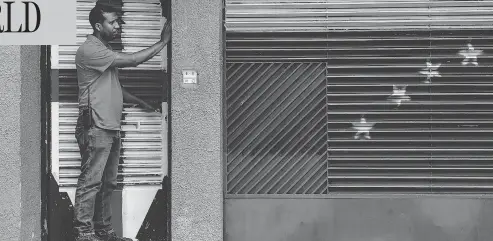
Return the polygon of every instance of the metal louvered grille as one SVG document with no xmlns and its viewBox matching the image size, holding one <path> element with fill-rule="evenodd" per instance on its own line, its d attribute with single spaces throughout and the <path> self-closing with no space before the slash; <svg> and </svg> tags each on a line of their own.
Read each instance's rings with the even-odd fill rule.
<svg viewBox="0 0 493 241">
<path fill-rule="evenodd" d="M 148 113 L 139 108 L 134 108 L 126 104 L 123 111 L 122 128 L 121 157 L 122 161 L 120 165 L 118 179 L 120 184 L 129 185 L 159 185 L 167 171 L 163 162 L 166 157 L 163 148 L 166 138 L 165 133 L 166 117 L 159 113 Z M 59 168 L 60 186 L 75 186 L 80 172 L 80 155 L 75 136 L 75 127 L 78 115 L 77 88 L 76 70 L 59 70 L 59 104 L 58 122 Z M 140 98 L 149 101 L 160 101 L 163 93 L 163 87 L 161 82 L 164 78 L 164 74 L 159 71 L 136 71 L 120 70 L 120 83 L 127 89 Z M 163 102 L 163 113 L 166 113 L 167 104 Z"/>
<path fill-rule="evenodd" d="M 229 193 L 291 193 L 295 194 L 310 193 L 318 193 L 327 190 L 327 168 L 326 164 L 327 154 L 326 118 L 325 89 L 325 66 L 321 63 L 241 63 L 239 64 L 228 64 L 227 98 L 228 102 L 227 120 L 228 142 L 228 157 L 227 168 L 228 182 L 227 187 Z"/>
<path fill-rule="evenodd" d="M 329 32 L 362 30 L 367 31 L 386 31 L 448 29 L 473 29 L 488 28 L 491 24 L 493 17 L 490 13 L 493 9 L 491 1 L 486 0 L 378 0 L 274 0 L 226 0 L 226 23 L 227 31 L 239 32 Z"/>
<path fill-rule="evenodd" d="M 167 106 L 165 92 L 166 74 L 163 70 L 166 64 L 162 56 L 166 53 L 162 53 L 135 68 L 126 68 L 118 70 L 120 82 L 124 88 L 134 95 L 150 103 L 162 106 L 162 113 L 153 113 L 147 112 L 140 108 L 125 104 L 122 119 L 122 126 L 121 159 L 119 167 L 118 180 L 118 185 L 143 185 L 160 187 L 163 179 L 167 174 L 167 155 L 166 150 L 167 130 Z M 88 18 L 89 12 L 95 4 L 96 0 L 77 0 L 77 46 L 53 46 L 52 51 L 52 77 L 57 80 L 52 84 L 59 86 L 54 96 L 52 116 L 52 149 L 54 153 L 52 160 L 52 169 L 60 187 L 75 187 L 80 171 L 80 163 L 81 159 L 74 133 L 78 114 L 78 90 L 75 63 L 75 54 L 77 49 L 86 39 L 87 35 L 93 33 Z M 122 28 L 122 38 L 110 43 L 115 51 L 134 52 L 147 48 L 158 41 L 160 37 L 160 29 L 162 25 L 161 6 L 160 0 L 123 0 L 121 5 L 123 13 L 122 18 L 125 22 Z"/>
<path fill-rule="evenodd" d="M 329 175 L 331 192 L 366 192 L 370 191 L 385 192 L 482 192 L 491 191 L 493 187 L 490 183 L 493 177 L 490 161 L 493 154 L 491 133 L 493 98 L 491 75 L 491 59 L 486 52 L 492 36 L 482 31 L 453 31 L 407 32 L 394 33 L 371 32 L 372 38 L 361 44 L 358 39 L 367 38 L 368 33 L 350 36 L 339 35 L 344 41 L 332 42 L 331 48 L 336 50 L 328 61 L 327 90 L 329 150 Z M 472 48 L 485 50 L 478 60 L 465 58 L 462 54 L 473 54 Z M 359 43 L 356 48 L 346 48 L 355 42 Z"/>
<path fill-rule="evenodd" d="M 162 123 L 161 115 L 157 114 L 151 115 L 138 109 L 132 108 L 127 105 L 124 109 L 123 115 L 122 128 L 124 135 L 122 138 L 122 153 L 121 157 L 122 161 L 119 168 L 118 183 L 126 185 L 160 185 L 165 174 L 163 170 L 162 162 L 164 154 L 162 150 L 163 140 L 161 131 Z M 78 112 L 77 103 L 62 103 L 60 105 L 60 127 L 59 131 L 60 135 L 59 153 L 60 163 L 60 186 L 75 186 L 80 172 L 80 155 L 76 140 L 74 137 L 75 131 L 74 127 L 76 123 Z"/>
<path fill-rule="evenodd" d="M 493 191 L 493 166 L 490 162 L 493 154 L 493 110 L 492 51 L 493 35 L 492 20 L 493 1 L 450 1 L 426 0 L 408 1 L 376 0 L 324 1 L 228 0 L 226 5 L 227 53 L 228 70 L 227 75 L 228 135 L 228 194 L 249 194 L 402 193 L 489 193 Z M 279 123 L 294 122 L 310 117 L 311 109 L 319 105 L 318 99 L 299 111 L 297 116 L 281 115 L 271 93 L 263 95 L 254 95 L 255 91 L 270 91 L 261 85 L 281 85 L 287 79 L 268 76 L 275 70 L 265 72 L 252 66 L 293 65 L 286 73 L 296 73 L 295 65 L 320 64 L 325 70 L 324 87 L 314 89 L 314 94 L 324 93 L 325 109 L 325 125 L 305 123 L 319 130 L 304 133 L 304 138 L 317 140 L 319 132 L 326 132 L 327 148 L 326 159 L 306 160 L 308 165 L 325 167 L 326 188 L 275 189 L 276 181 L 290 187 L 311 178 L 308 182 L 321 183 L 317 175 L 310 175 L 309 169 L 279 165 L 295 157 L 302 149 L 298 146 L 289 147 L 294 156 L 271 154 L 273 162 L 258 155 L 238 160 L 235 153 L 243 153 L 252 148 L 262 149 L 275 144 L 277 140 L 257 141 L 250 126 L 239 131 L 231 128 L 235 120 L 255 116 L 277 119 Z M 258 117 L 253 124 L 254 128 L 273 130 L 277 133 L 291 133 L 282 125 L 270 126 Z M 299 89 L 318 84 L 319 80 L 303 74 Z M 260 112 L 247 106 L 249 102 L 264 102 L 270 112 Z M 282 179 L 270 173 L 271 169 L 284 174 L 299 171 L 302 175 L 293 175 L 291 179 Z M 233 143 L 235 135 L 249 141 L 241 149 Z M 248 92 L 247 98 L 229 91 L 236 88 Z M 252 67 L 244 72 L 234 70 L 234 66 Z M 288 102 L 300 95 L 287 97 Z M 304 149 L 320 147 L 312 144 Z M 250 83 L 242 88 L 238 83 Z M 264 171 L 269 179 L 262 179 Z M 235 104 L 239 99 L 244 106 Z"/>
<path fill-rule="evenodd" d="M 114 50 L 129 53 L 140 51 L 148 47 L 157 42 L 160 38 L 161 29 L 162 25 L 161 20 L 161 5 L 160 0 L 120 0 L 115 2 L 121 2 L 122 10 L 123 13 L 121 18 L 125 23 L 122 28 L 122 33 L 121 38 L 110 43 Z M 57 68 L 62 69 L 75 69 L 75 54 L 79 46 L 86 40 L 86 36 L 93 33 L 92 27 L 89 22 L 89 12 L 94 6 L 97 0 L 77 0 L 77 41 L 75 46 L 59 46 L 58 55 L 59 53 L 59 62 Z M 125 68 L 128 69 L 151 69 L 160 70 L 167 65 L 162 63 L 164 58 L 161 53 L 135 68 Z"/>
</svg>

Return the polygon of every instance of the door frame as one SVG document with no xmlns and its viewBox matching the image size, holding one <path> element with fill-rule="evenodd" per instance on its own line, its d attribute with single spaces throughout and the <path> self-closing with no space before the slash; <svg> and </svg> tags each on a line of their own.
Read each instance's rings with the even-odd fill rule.
<svg viewBox="0 0 493 241">
<path fill-rule="evenodd" d="M 41 142 L 41 197 L 41 241 L 51 241 L 49 216 L 50 212 L 52 198 L 50 194 L 50 182 L 54 180 L 51 171 L 51 120 L 51 107 L 53 87 L 51 84 L 51 45 L 42 45 L 40 48 L 40 65 L 41 79 L 40 83 L 41 91 Z M 172 132 L 172 117 L 171 119 L 172 107 L 171 99 L 172 92 L 171 87 L 172 65 L 172 41 L 167 46 L 167 61 L 166 86 L 164 95 L 167 99 L 167 154 L 168 175 L 163 178 L 162 185 L 162 189 L 164 193 L 166 206 L 165 215 L 167 221 L 164 228 L 166 233 L 166 240 L 171 240 L 171 199 L 172 153 L 172 146 L 171 142 Z M 171 0 L 160 0 L 166 10 L 163 14 L 171 21 L 172 16 L 172 5 Z"/>
</svg>

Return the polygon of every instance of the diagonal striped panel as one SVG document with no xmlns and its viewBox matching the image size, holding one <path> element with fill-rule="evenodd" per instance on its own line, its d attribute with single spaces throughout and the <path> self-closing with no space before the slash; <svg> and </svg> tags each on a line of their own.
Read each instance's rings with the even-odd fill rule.
<svg viewBox="0 0 493 241">
<path fill-rule="evenodd" d="M 325 193 L 327 189 L 327 173 L 326 96 L 325 81 L 326 69 L 324 63 L 267 63 L 231 63 L 227 65 L 227 143 L 227 188 L 229 194 L 306 194 Z"/>
</svg>

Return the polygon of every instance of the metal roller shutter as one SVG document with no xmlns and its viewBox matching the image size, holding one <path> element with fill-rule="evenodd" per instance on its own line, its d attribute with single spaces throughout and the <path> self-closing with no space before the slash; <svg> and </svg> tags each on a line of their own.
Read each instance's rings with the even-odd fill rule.
<svg viewBox="0 0 493 241">
<path fill-rule="evenodd" d="M 165 83 L 166 54 L 165 50 L 147 62 L 134 68 L 120 69 L 120 81 L 125 89 L 144 100 L 162 105 L 162 113 L 149 113 L 125 103 L 122 126 L 122 159 L 120 164 L 118 181 L 119 185 L 140 185 L 160 187 L 163 179 L 167 174 L 167 152 L 166 148 L 167 110 Z M 78 91 L 75 64 L 75 53 L 77 49 L 85 40 L 87 35 L 93 33 L 88 19 L 89 11 L 95 5 L 95 0 L 78 1 L 77 0 L 77 46 L 52 46 L 52 83 L 54 87 L 52 109 L 52 171 L 60 187 L 75 187 L 80 170 L 80 156 L 74 135 L 78 111 L 77 105 Z M 122 0 L 122 7 L 123 12 L 122 19 L 127 23 L 122 27 L 122 40 L 110 43 L 115 50 L 125 52 L 135 52 L 150 46 L 159 40 L 163 18 L 161 14 L 161 4 L 159 0 Z"/>
<path fill-rule="evenodd" d="M 299 158 L 311 148 L 319 150 L 315 144 L 291 147 L 291 153 L 282 155 L 268 148 L 277 142 L 289 144 L 299 138 L 318 140 L 317 132 L 289 136 L 294 139 L 276 139 L 272 136 L 285 133 L 288 137 L 293 131 L 283 126 L 271 126 L 265 135 L 273 137 L 269 142 L 239 146 L 235 144 L 235 135 L 249 136 L 256 141 L 256 133 L 247 128 L 234 128 L 237 113 L 253 114 L 256 110 L 246 103 L 263 101 L 270 106 L 264 109 L 272 111 L 277 107 L 277 100 L 260 95 L 228 96 L 228 155 L 228 194 L 303 194 L 374 193 L 489 193 L 493 191 L 492 137 L 493 113 L 492 49 L 493 45 L 492 19 L 493 1 L 387 0 L 308 1 L 228 0 L 226 5 L 227 49 L 227 88 L 232 90 L 243 83 L 255 88 L 259 81 L 278 83 L 287 79 L 277 79 L 275 73 L 255 66 L 290 65 L 284 72 L 296 72 L 299 64 L 323 64 L 325 72 L 323 89 L 316 89 L 325 93 L 325 124 L 317 127 L 320 132 L 326 133 L 326 151 L 313 154 L 325 159 L 322 165 L 318 159 Z M 292 116 L 278 114 L 279 123 L 293 122 L 303 118 L 315 119 L 318 115 L 308 109 L 318 107 L 321 100 L 314 97 L 315 101 Z M 257 156 L 241 158 L 242 165 L 237 165 L 237 153 L 246 151 L 250 148 L 270 150 L 269 154 L 276 158 L 262 159 Z M 284 186 L 301 186 L 293 189 L 261 188 L 277 185 L 276 183 L 290 183 Z M 305 85 L 318 84 L 319 79 L 304 75 Z M 279 172 L 297 172 L 288 179 L 275 175 Z M 236 166 L 244 167 L 248 174 L 237 174 Z M 264 125 L 260 117 L 250 123 Z M 296 103 L 296 95 L 285 98 Z M 318 91 L 304 97 L 318 96 Z M 267 89 L 273 94 L 280 89 Z M 243 105 L 236 105 L 239 97 Z M 298 163 L 290 161 L 298 158 Z M 241 189 L 236 186 L 251 187 Z"/>
</svg>

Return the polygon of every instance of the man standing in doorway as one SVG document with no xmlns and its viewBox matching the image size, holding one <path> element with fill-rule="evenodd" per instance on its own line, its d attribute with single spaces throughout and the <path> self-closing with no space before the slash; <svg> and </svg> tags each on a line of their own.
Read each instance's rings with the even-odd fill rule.
<svg viewBox="0 0 493 241">
<path fill-rule="evenodd" d="M 121 20 L 117 14 L 118 10 L 111 6 L 98 3 L 90 12 L 89 19 L 93 32 L 79 48 L 76 54 L 76 62 L 79 91 L 79 116 L 76 129 L 76 137 L 82 158 L 81 167 L 81 173 L 78 179 L 75 202 L 75 228 L 78 241 L 131 241 L 131 239 L 119 237 L 115 234 L 111 224 L 111 198 L 112 192 L 117 186 L 117 177 L 120 154 L 120 137 L 121 119 L 124 100 L 138 104 L 149 110 L 154 110 L 151 106 L 123 89 L 119 81 L 118 68 L 137 66 L 158 54 L 167 44 L 171 37 L 171 25 L 169 20 L 165 25 L 161 33 L 161 39 L 149 48 L 130 54 L 114 52 L 108 43 L 121 35 Z"/>
</svg>

